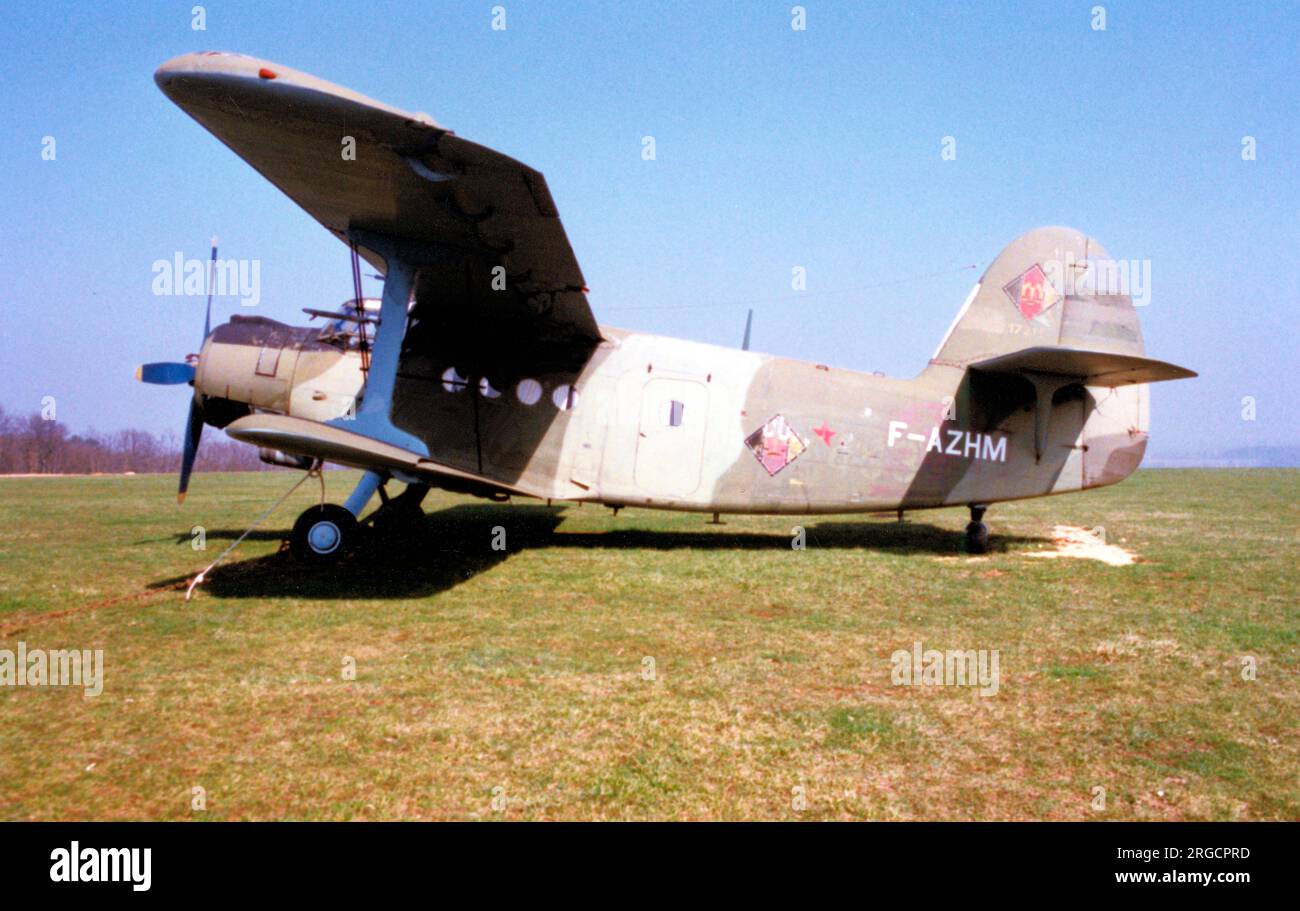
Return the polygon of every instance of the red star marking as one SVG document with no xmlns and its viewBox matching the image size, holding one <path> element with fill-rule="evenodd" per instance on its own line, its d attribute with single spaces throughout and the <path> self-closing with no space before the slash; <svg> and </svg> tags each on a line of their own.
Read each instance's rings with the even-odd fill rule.
<svg viewBox="0 0 1300 911">
<path fill-rule="evenodd" d="M 830 429 L 824 420 L 822 426 L 814 429 L 814 433 L 818 436 L 822 438 L 827 447 L 831 445 L 831 440 L 838 432 Z"/>
</svg>

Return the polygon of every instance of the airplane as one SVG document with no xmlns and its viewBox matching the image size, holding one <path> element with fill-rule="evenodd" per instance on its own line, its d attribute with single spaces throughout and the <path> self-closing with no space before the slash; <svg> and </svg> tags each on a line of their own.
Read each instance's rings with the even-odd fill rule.
<svg viewBox="0 0 1300 911">
<path fill-rule="evenodd" d="M 735 349 L 598 325 L 588 304 L 586 284 L 542 174 L 523 163 L 460 137 L 425 114 L 402 111 L 289 67 L 231 52 L 200 52 L 168 60 L 154 75 L 162 92 L 347 246 L 385 280 L 378 306 L 348 302 L 322 327 L 295 327 L 259 316 L 238 315 L 214 330 L 205 322 L 203 349 L 186 363 L 145 365 L 145 381 L 194 385 L 180 485 L 182 499 L 204 424 L 258 447 L 265 460 L 309 470 L 325 462 L 361 469 L 364 475 L 343 504 L 324 503 L 307 508 L 294 523 L 289 548 L 304 563 L 330 564 L 351 551 L 363 533 L 361 515 L 377 491 L 383 502 L 366 522 L 398 534 L 421 516 L 421 500 L 432 486 L 503 501 L 516 497 L 722 514 L 847 514 L 966 507 L 966 550 L 982 554 L 991 542 L 982 516 L 992 503 L 1092 489 L 1120 482 L 1140 466 L 1148 441 L 1148 383 L 1196 376 L 1185 368 L 1146 357 L 1136 309 L 1124 290 L 1090 279 L 1112 260 L 1096 239 L 1063 226 L 1032 229 L 1001 251 L 972 289 L 928 364 L 907 380 L 751 352 Z M 401 495 L 387 496 L 390 480 L 407 485 Z"/>
</svg>

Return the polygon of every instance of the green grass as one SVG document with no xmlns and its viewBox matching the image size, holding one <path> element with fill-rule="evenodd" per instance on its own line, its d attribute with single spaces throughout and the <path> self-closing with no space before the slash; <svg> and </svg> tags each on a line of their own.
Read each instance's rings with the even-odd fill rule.
<svg viewBox="0 0 1300 911">
<path fill-rule="evenodd" d="M 1300 623 L 1297 560 L 1300 471 L 1144 471 L 1119 486 L 1082 495 L 996 505 L 988 513 L 995 549 L 985 558 L 960 554 L 964 510 L 912 513 L 904 526 L 887 519 L 727 517 L 716 527 L 705 516 L 518 502 L 506 505 L 435 493 L 419 536 L 329 569 L 304 569 L 278 550 L 293 517 L 320 494 L 305 485 L 186 604 L 179 589 L 295 480 L 291 473 L 197 476 L 188 503 L 175 506 L 170 477 L 0 479 L 0 647 L 104 649 L 105 691 L 93 699 L 74 689 L 0 687 L 0 819 L 680 818 L 685 819 L 1300 819 Z M 983 698 L 971 687 L 894 686 L 890 656 L 919 640 L 925 648 L 999 650 L 999 692 Z M 1141 556 L 1133 567 L 1025 555 L 1047 547 L 1053 525 L 1105 526 L 1108 540 Z M 330 500 L 342 501 L 354 475 L 328 472 Z M 793 525 L 807 527 L 807 550 L 790 549 Z M 190 548 L 191 526 L 205 526 L 207 550 Z M 507 551 L 490 549 L 496 525 L 507 529 Z M 1097 784 L 1108 792 L 1105 812 L 1089 808 Z M 205 789 L 206 810 L 191 809 L 193 788 Z"/>
<path fill-rule="evenodd" d="M 873 737 L 883 739 L 889 738 L 893 733 L 893 722 L 877 707 L 868 705 L 860 706 L 835 708 L 828 713 L 827 720 L 830 730 L 825 742 L 828 747 L 837 748 L 854 748 L 862 741 Z"/>
<path fill-rule="evenodd" d="M 1071 679 L 1092 678 L 1104 674 L 1104 669 L 1096 666 L 1088 665 L 1054 665 L 1048 668 L 1048 674 L 1052 677 L 1060 679 Z"/>
</svg>

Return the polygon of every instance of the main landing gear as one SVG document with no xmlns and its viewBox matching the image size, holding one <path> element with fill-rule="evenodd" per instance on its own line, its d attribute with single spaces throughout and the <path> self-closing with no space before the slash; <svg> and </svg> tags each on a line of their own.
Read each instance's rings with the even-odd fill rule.
<svg viewBox="0 0 1300 911">
<path fill-rule="evenodd" d="M 969 508 L 971 519 L 965 530 L 965 549 L 972 554 L 983 554 L 987 552 L 989 544 L 989 531 L 987 527 L 982 521 L 987 506 L 982 504 L 971 504 Z"/>
<path fill-rule="evenodd" d="M 366 472 L 345 505 L 322 504 L 309 507 L 296 520 L 290 538 L 290 551 L 298 561 L 313 564 L 326 564 L 335 562 L 357 547 L 364 533 L 363 526 L 358 517 L 377 490 L 383 503 L 367 521 L 378 536 L 393 541 L 417 532 L 424 515 L 420 505 L 429 489 L 426 484 L 409 484 L 399 496 L 389 497 L 384 488 L 385 478 L 374 472 Z"/>
</svg>

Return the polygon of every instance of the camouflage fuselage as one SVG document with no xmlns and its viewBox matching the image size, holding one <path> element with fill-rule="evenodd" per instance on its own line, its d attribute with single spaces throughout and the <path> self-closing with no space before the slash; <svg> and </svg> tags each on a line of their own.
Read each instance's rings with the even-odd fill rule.
<svg viewBox="0 0 1300 911">
<path fill-rule="evenodd" d="M 933 362 L 914 379 L 903 380 L 693 342 L 603 327 L 604 340 L 579 373 L 521 377 L 498 391 L 486 381 L 453 373 L 456 365 L 413 355 L 403 359 L 392 414 L 394 424 L 426 441 L 431 459 L 539 497 L 723 513 L 831 513 L 923 508 L 1041 496 L 1115 483 L 1137 468 L 1146 446 L 1147 387 L 1061 389 L 1052 410 L 1047 445 L 1040 458 L 1035 454 L 1032 387 L 1000 389 L 998 400 L 1009 404 L 992 413 L 973 402 L 965 368 Z M 200 393 L 248 401 L 257 408 L 320 421 L 346 416 L 362 383 L 359 354 L 312 342 L 315 331 L 247 320 L 238 333 L 222 326 L 205 346 L 196 383 Z"/>
</svg>

